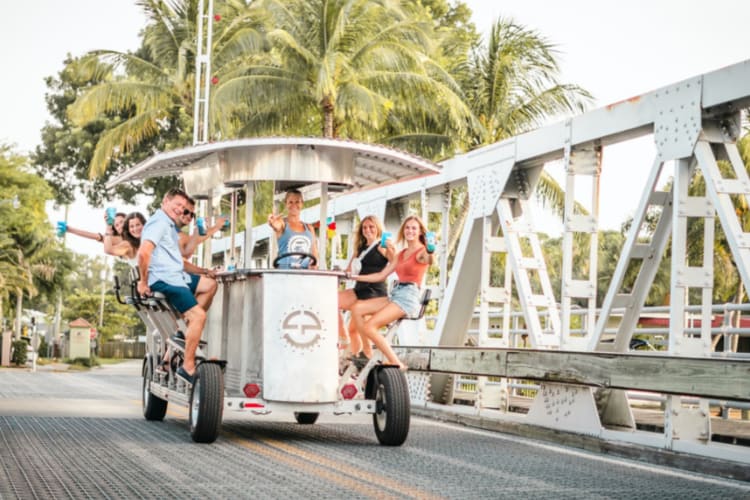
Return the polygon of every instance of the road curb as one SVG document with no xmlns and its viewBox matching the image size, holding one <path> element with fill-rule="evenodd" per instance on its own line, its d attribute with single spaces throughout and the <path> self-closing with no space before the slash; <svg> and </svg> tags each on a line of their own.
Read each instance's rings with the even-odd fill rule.
<svg viewBox="0 0 750 500">
<path fill-rule="evenodd" d="M 547 428 L 525 423 L 510 422 L 474 415 L 459 414 L 439 409 L 420 408 L 412 406 L 413 415 L 484 430 L 494 431 L 580 449 L 596 453 L 609 455 L 652 464 L 672 467 L 688 471 L 747 482 L 750 482 L 750 468 L 745 464 L 733 461 L 689 455 L 672 451 L 641 446 L 629 443 L 609 441 L 593 436 L 589 436 Z"/>
</svg>

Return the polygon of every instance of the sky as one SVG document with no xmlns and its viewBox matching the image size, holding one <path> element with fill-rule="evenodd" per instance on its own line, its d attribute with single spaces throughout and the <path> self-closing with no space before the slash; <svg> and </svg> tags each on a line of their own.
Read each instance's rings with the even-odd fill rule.
<svg viewBox="0 0 750 500">
<path fill-rule="evenodd" d="M 750 0 L 632 0 L 626 1 L 600 0 L 463 0 L 474 11 L 473 20 L 481 32 L 486 32 L 494 18 L 508 17 L 538 32 L 557 46 L 562 82 L 578 84 L 593 94 L 599 107 L 750 58 L 750 46 L 746 33 L 750 17 Z M 40 131 L 47 119 L 44 78 L 59 73 L 67 54 L 78 55 L 94 49 L 135 50 L 138 45 L 138 33 L 145 24 L 145 18 L 133 0 L 26 0 L 22 2 L 7 2 L 0 17 L 0 60 L 3 76 L 0 80 L 0 143 L 14 144 L 18 152 L 32 151 L 39 141 Z M 633 181 L 645 177 L 655 154 L 650 138 L 605 150 L 601 189 L 602 208 L 601 223 L 603 228 L 616 229 L 632 211 L 640 195 L 640 186 Z M 70 207 L 69 224 L 98 232 L 104 209 L 90 210 L 82 199 Z M 67 246 L 76 251 L 95 255 L 101 251 L 100 244 L 72 236 L 67 239 Z M 50 222 L 63 219 L 62 210 L 50 210 Z M 125 211 L 133 209 L 113 200 L 111 204 Z"/>
</svg>

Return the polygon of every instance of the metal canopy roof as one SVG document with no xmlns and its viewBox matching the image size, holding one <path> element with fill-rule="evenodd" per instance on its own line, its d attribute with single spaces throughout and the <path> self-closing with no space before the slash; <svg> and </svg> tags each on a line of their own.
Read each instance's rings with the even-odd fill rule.
<svg viewBox="0 0 750 500">
<path fill-rule="evenodd" d="M 438 172 L 441 168 L 434 163 L 412 154 L 382 146 L 337 139 L 286 137 L 267 138 L 250 138 L 199 145 L 158 154 L 127 170 L 108 182 L 108 187 L 152 177 L 175 175 L 182 177 L 188 192 L 194 196 L 210 196 L 213 190 L 227 186 L 238 186 L 250 181 L 261 180 L 275 180 L 280 190 L 323 182 L 343 188 L 353 187 L 358 188 L 372 186 Z"/>
</svg>

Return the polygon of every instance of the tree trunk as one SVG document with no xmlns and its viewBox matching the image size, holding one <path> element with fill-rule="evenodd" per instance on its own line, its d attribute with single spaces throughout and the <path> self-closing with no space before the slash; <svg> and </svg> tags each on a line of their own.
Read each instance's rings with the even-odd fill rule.
<svg viewBox="0 0 750 500">
<path fill-rule="evenodd" d="M 322 100 L 321 105 L 323 113 L 323 136 L 326 138 L 335 138 L 334 123 L 334 105 L 330 95 L 326 95 Z"/>
<path fill-rule="evenodd" d="M 21 326 L 22 319 L 22 315 L 23 293 L 19 290 L 17 291 L 16 308 L 16 315 L 15 336 L 16 340 L 20 339 L 21 335 L 22 325 Z"/>
</svg>

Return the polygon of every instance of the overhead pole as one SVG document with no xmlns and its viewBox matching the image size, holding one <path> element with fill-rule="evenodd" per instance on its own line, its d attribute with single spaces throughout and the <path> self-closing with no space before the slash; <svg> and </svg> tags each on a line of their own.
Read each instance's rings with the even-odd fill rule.
<svg viewBox="0 0 750 500">
<path fill-rule="evenodd" d="M 197 49 L 196 53 L 194 114 L 193 135 L 193 145 L 206 143 L 209 139 L 209 107 L 211 76 L 212 25 L 213 11 L 213 0 L 208 0 L 207 5 L 203 0 L 199 0 L 197 23 Z M 204 39 L 204 28 L 206 35 Z"/>
<path fill-rule="evenodd" d="M 209 107 L 211 78 L 211 63 L 213 12 L 213 0 L 199 0 L 197 20 L 195 71 L 195 92 L 193 118 L 193 146 L 209 142 Z M 210 239 L 203 244 L 203 251 L 199 253 L 199 265 L 211 264 L 211 250 Z M 205 205 L 199 210 L 209 218 L 214 212 L 211 206 L 213 200 L 209 199 L 207 208 Z"/>
</svg>

